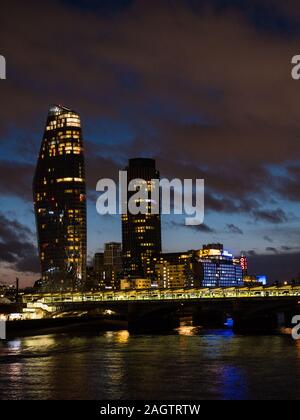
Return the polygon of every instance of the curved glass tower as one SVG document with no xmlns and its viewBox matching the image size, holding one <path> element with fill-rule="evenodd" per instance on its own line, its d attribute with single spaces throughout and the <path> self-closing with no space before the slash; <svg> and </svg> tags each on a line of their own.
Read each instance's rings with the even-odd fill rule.
<svg viewBox="0 0 300 420">
<path fill-rule="evenodd" d="M 86 275 L 86 191 L 83 147 L 80 117 L 76 112 L 60 105 L 55 105 L 50 107 L 33 182 L 33 192 L 42 280 L 45 291 L 71 290 L 81 290 L 84 286 Z"/>
</svg>

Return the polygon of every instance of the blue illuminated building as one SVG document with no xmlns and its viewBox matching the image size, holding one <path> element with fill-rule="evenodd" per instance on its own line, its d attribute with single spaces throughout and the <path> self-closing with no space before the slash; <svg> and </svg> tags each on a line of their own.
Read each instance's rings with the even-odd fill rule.
<svg viewBox="0 0 300 420">
<path fill-rule="evenodd" d="M 204 245 L 202 249 L 199 253 L 199 261 L 201 268 L 201 287 L 226 287 L 243 285 L 243 270 L 239 259 L 234 258 L 232 254 L 224 250 L 223 245 L 219 244 L 211 244 L 207 245 Z"/>
</svg>

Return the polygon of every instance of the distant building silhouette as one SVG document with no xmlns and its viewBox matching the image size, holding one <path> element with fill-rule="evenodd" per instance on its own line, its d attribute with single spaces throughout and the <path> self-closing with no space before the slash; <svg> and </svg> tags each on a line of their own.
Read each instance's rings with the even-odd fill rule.
<svg viewBox="0 0 300 420">
<path fill-rule="evenodd" d="M 122 269 L 122 250 L 121 243 L 115 242 L 105 243 L 104 252 L 104 264 L 105 276 L 104 283 L 106 289 L 111 289 L 116 290 L 120 288 L 120 280 Z"/>
<path fill-rule="evenodd" d="M 102 252 L 96 252 L 94 256 L 93 265 L 94 279 L 93 286 L 99 289 L 104 289 L 105 284 L 104 283 L 104 275 L 105 277 L 104 270 L 104 253 Z"/>
</svg>

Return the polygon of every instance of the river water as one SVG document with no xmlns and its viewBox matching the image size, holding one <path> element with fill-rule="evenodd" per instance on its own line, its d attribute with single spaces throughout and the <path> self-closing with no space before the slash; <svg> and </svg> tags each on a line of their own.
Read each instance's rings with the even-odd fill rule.
<svg viewBox="0 0 300 420">
<path fill-rule="evenodd" d="M 169 334 L 163 335 L 130 335 L 126 330 L 86 335 L 77 335 L 63 334 L 28 337 L 0 342 L 0 399 L 203 399 L 300 399 L 300 341 L 294 341 L 288 336 L 236 336 L 229 330 L 202 331 L 194 327 L 183 326 Z"/>
</svg>

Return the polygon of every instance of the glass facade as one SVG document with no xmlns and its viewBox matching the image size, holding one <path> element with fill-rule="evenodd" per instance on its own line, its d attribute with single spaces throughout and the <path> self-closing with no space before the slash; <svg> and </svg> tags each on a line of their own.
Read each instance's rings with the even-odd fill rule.
<svg viewBox="0 0 300 420">
<path fill-rule="evenodd" d="M 79 290 L 84 287 L 86 276 L 86 195 L 85 172 L 82 136 L 80 118 L 76 112 L 62 106 L 57 105 L 50 107 L 33 182 L 33 195 L 37 229 L 39 253 L 41 266 L 42 283 L 46 291 L 67 290 Z"/>
<path fill-rule="evenodd" d="M 238 265 L 233 264 L 235 263 L 229 263 L 223 264 L 217 261 L 205 260 L 201 260 L 203 272 L 202 287 L 221 287 L 238 286 L 243 285 L 243 277 L 242 268 Z"/>
<path fill-rule="evenodd" d="M 200 252 L 200 262 L 202 270 L 202 278 L 201 285 L 204 287 L 222 287 L 239 286 L 243 285 L 243 270 L 239 259 L 234 259 L 233 255 L 223 249 L 223 245 L 219 244 L 214 244 L 210 245 L 205 245 Z"/>
<path fill-rule="evenodd" d="M 210 261 L 202 261 L 203 275 L 202 286 L 207 287 L 214 287 L 217 285 L 218 277 L 217 265 L 214 263 Z"/>
</svg>

